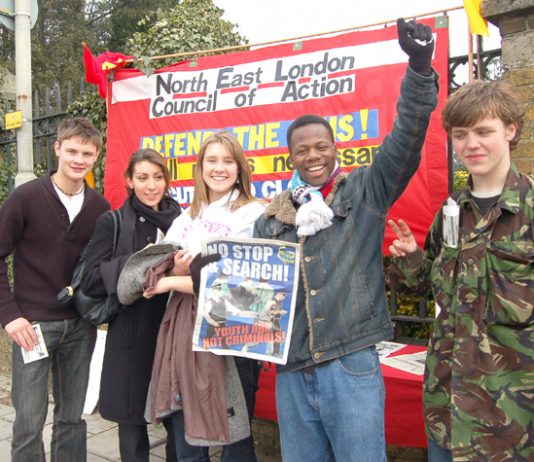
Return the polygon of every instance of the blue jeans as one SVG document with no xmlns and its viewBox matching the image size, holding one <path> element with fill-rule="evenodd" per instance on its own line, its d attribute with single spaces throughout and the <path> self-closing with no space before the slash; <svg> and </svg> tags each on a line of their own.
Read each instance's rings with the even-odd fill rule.
<svg viewBox="0 0 534 462">
<path fill-rule="evenodd" d="M 52 369 L 54 408 L 51 447 L 51 462 L 75 461 L 83 462 L 87 459 L 86 442 L 86 422 L 81 419 L 88 383 L 90 362 L 96 338 L 96 327 L 78 317 L 62 321 L 39 322 L 48 351 L 49 357 L 24 365 L 20 347 L 13 343 L 12 358 L 12 400 L 17 415 L 13 426 L 12 453 L 12 462 L 40 462 L 46 460 L 42 434 L 48 408 L 48 381 L 50 368 Z"/>
<path fill-rule="evenodd" d="M 299 461 L 314 462 L 336 461 L 341 462 L 386 462 L 384 427 L 384 405 L 385 393 L 383 380 L 377 354 L 373 346 L 347 355 L 315 368 L 309 373 L 302 370 L 277 374 L 276 397 L 283 462 L 295 462 Z"/>
<path fill-rule="evenodd" d="M 453 458 L 452 457 L 452 452 L 449 450 L 440 446 L 435 442 L 432 439 L 428 438 L 428 462 L 452 462 Z"/>
<path fill-rule="evenodd" d="M 205 447 L 189 445 L 185 439 L 185 429 L 183 413 L 181 410 L 172 414 L 172 426 L 174 433 L 178 460 L 181 462 L 209 462 L 209 448 Z M 236 366 L 243 390 L 249 416 L 249 422 L 252 422 L 254 414 L 256 392 L 258 388 L 258 381 L 261 368 L 257 361 L 246 358 L 235 357 L 235 362 Z M 222 447 L 221 462 L 257 462 L 255 451 L 253 437 L 252 435 L 245 439 Z"/>
</svg>

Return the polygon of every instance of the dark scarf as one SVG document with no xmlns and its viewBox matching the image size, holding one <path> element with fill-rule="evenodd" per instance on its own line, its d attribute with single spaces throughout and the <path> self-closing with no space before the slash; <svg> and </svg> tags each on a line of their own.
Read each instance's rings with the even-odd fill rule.
<svg viewBox="0 0 534 462">
<path fill-rule="evenodd" d="M 165 233 L 167 232 L 176 217 L 180 215 L 181 209 L 177 202 L 170 197 L 164 197 L 159 204 L 159 210 L 155 210 L 147 206 L 140 201 L 134 193 L 130 198 L 132 208 L 140 215 L 146 218 L 147 221 L 156 227 L 160 229 Z"/>
<path fill-rule="evenodd" d="M 181 209 L 178 203 L 169 197 L 164 197 L 160 203 L 157 211 L 144 205 L 133 193 L 125 201 L 121 208 L 122 218 L 121 232 L 119 238 L 116 255 L 131 255 L 135 250 L 135 225 L 138 215 L 142 216 L 151 224 L 166 233 L 169 228 L 176 217 L 180 215 Z"/>
</svg>

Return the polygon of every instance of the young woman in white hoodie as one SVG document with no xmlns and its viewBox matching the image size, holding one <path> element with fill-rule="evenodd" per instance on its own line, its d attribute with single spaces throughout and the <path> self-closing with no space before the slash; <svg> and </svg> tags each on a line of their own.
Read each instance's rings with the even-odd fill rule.
<svg viewBox="0 0 534 462">
<path fill-rule="evenodd" d="M 235 137 L 227 132 L 220 132 L 212 135 L 205 140 L 199 151 L 195 174 L 194 198 L 192 204 L 186 211 L 176 218 L 165 236 L 165 241 L 171 242 L 181 245 L 184 250 L 177 255 L 174 276 L 164 277 L 158 281 L 156 287 L 144 296 L 175 290 L 185 292 L 190 292 L 191 280 L 184 280 L 183 275 L 188 273 L 188 267 L 192 257 L 200 253 L 200 242 L 210 237 L 237 237 L 250 238 L 253 234 L 254 221 L 264 212 L 264 205 L 255 199 L 251 190 L 251 170 L 241 146 Z M 240 379 L 242 385 L 250 421 L 254 414 L 255 398 L 260 370 L 258 361 L 246 358 L 234 357 Z M 189 445 L 185 439 L 183 413 L 179 411 L 172 414 L 172 419 L 178 456 L 179 461 L 202 462 L 210 461 L 207 447 Z M 221 458 L 221 462 L 257 462 L 252 435 L 246 439 L 224 446 Z"/>
</svg>

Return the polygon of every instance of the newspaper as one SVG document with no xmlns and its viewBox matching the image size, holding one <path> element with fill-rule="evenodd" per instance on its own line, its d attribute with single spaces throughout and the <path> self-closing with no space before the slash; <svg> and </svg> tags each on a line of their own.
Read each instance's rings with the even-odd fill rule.
<svg viewBox="0 0 534 462">
<path fill-rule="evenodd" d="M 405 347 L 407 345 L 401 343 L 386 341 L 382 341 L 376 344 L 376 350 L 379 357 L 380 363 L 385 358 L 397 351 Z"/>
<path fill-rule="evenodd" d="M 27 351 L 21 348 L 24 364 L 32 362 L 43 359 L 49 356 L 45 342 L 42 333 L 41 329 L 40 324 L 33 324 L 32 327 L 36 334 L 38 339 L 38 343 L 34 345 L 33 349 L 31 351 Z"/>
<path fill-rule="evenodd" d="M 221 253 L 222 259 L 207 266 L 202 270 L 198 307 L 193 338 L 193 351 L 210 351 L 215 354 L 241 356 L 282 364 L 286 363 L 290 343 L 298 284 L 300 253 L 299 245 L 282 241 L 255 239 L 216 238 L 203 242 L 202 254 Z"/>
<path fill-rule="evenodd" d="M 415 353 L 400 355 L 385 358 L 381 359 L 381 363 L 388 366 L 410 373 L 417 375 L 423 375 L 425 366 L 426 356 L 427 351 L 423 351 Z"/>
</svg>

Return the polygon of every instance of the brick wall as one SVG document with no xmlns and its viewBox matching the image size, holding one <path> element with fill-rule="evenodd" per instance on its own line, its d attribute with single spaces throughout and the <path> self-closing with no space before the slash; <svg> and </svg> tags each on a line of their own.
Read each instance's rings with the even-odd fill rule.
<svg viewBox="0 0 534 462">
<path fill-rule="evenodd" d="M 485 0 L 482 5 L 482 15 L 499 28 L 502 39 L 502 58 L 506 71 L 503 78 L 512 85 L 524 109 L 525 114 L 523 131 L 520 142 L 512 154 L 512 158 L 522 172 L 530 174 L 534 172 L 534 55 L 532 51 L 534 47 L 534 0 Z"/>
</svg>

